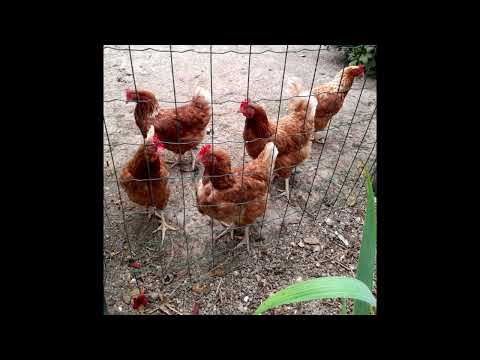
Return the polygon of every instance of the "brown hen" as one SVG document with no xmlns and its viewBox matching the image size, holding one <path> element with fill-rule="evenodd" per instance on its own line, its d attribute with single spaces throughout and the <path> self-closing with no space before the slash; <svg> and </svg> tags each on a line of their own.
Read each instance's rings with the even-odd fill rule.
<svg viewBox="0 0 480 360">
<path fill-rule="evenodd" d="M 272 165 L 279 153 L 276 147 L 271 141 L 264 148 L 257 158 L 245 164 L 242 183 L 242 167 L 231 168 L 230 157 L 226 151 L 216 147 L 212 153 L 211 145 L 204 145 L 198 155 L 198 159 L 204 166 L 204 174 L 197 186 L 197 205 L 200 212 L 222 222 L 232 225 L 223 232 L 218 238 L 235 226 L 241 226 L 246 225 L 243 241 L 237 247 L 245 243 L 249 252 L 249 225 L 253 224 L 256 218 L 264 214 L 268 187 L 271 176 Z"/>
<path fill-rule="evenodd" d="M 134 90 L 127 90 L 126 95 L 127 101 L 137 101 L 135 108 L 134 115 L 136 123 L 145 138 L 149 126 L 153 124 L 157 135 L 167 149 L 178 154 L 178 159 L 171 167 L 181 163 L 182 156 L 185 152 L 190 151 L 192 156 L 192 171 L 195 167 L 195 157 L 192 150 L 203 140 L 210 117 L 211 105 L 211 96 L 209 92 L 201 87 L 196 87 L 191 101 L 187 104 L 174 108 L 160 108 L 157 100 L 154 94 L 145 90 L 139 90 L 138 93 Z"/>
<path fill-rule="evenodd" d="M 156 209 L 160 209 L 160 215 L 154 210 L 153 214 L 161 219 L 161 224 L 153 233 L 162 230 L 162 243 L 167 229 L 176 230 L 175 228 L 168 224 L 165 219 L 163 210 L 167 205 L 170 193 L 168 185 L 168 179 L 169 173 L 165 165 L 161 154 L 163 147 L 155 133 L 153 125 L 149 129 L 145 142 L 145 146 L 141 145 L 131 160 L 125 166 L 122 170 L 120 177 L 120 184 L 127 194 L 129 199 L 139 205 L 148 207 L 152 206 Z M 149 189 L 149 183 L 151 183 L 151 195 Z M 149 172 L 151 181 L 149 181 L 148 171 Z"/>
</svg>

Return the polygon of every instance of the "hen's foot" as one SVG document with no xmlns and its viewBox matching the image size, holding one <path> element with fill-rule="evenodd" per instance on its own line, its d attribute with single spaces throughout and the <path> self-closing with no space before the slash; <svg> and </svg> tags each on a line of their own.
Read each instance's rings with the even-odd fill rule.
<svg viewBox="0 0 480 360">
<path fill-rule="evenodd" d="M 156 229 L 152 232 L 154 234 L 159 231 L 161 230 L 162 232 L 161 244 L 163 245 L 164 240 L 165 236 L 166 230 L 169 229 L 173 231 L 177 230 L 176 228 L 166 222 L 163 211 L 160 212 L 160 215 L 156 210 L 154 213 L 161 221 L 161 225 Z"/>
<path fill-rule="evenodd" d="M 235 250 L 239 247 L 246 244 L 248 253 L 250 253 L 249 236 L 249 226 L 246 226 L 245 229 L 245 231 L 243 239 L 233 250 Z"/>
<path fill-rule="evenodd" d="M 232 229 L 236 226 L 234 224 L 230 225 L 226 224 L 221 222 L 221 224 L 225 226 L 226 228 L 226 229 L 222 231 L 219 235 L 214 238 L 215 242 L 216 241 L 221 238 L 228 232 L 230 232 L 230 239 L 233 240 L 234 236 L 234 229 Z"/>
</svg>

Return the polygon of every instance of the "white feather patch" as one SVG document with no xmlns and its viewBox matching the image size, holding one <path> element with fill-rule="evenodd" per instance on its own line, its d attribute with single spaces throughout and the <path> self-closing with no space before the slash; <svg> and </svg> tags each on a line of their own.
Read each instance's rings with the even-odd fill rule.
<svg viewBox="0 0 480 360">
<path fill-rule="evenodd" d="M 151 140 L 153 137 L 155 133 L 154 125 L 151 125 L 147 133 L 147 137 L 146 138 L 147 140 Z"/>
<path fill-rule="evenodd" d="M 211 95 L 209 91 L 199 86 L 195 87 L 194 96 L 197 96 L 204 97 L 209 104 L 211 104 Z"/>
</svg>

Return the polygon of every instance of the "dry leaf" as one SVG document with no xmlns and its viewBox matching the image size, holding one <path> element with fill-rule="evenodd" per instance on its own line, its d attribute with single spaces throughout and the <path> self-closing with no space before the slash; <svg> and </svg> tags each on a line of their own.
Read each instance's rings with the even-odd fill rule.
<svg viewBox="0 0 480 360">
<path fill-rule="evenodd" d="M 225 275 L 225 271 L 223 267 L 224 266 L 220 266 L 209 272 L 209 276 L 214 277 L 223 277 Z"/>
<path fill-rule="evenodd" d="M 208 285 L 206 284 L 194 284 L 192 288 L 192 291 L 198 294 L 205 294 L 208 290 Z"/>
</svg>

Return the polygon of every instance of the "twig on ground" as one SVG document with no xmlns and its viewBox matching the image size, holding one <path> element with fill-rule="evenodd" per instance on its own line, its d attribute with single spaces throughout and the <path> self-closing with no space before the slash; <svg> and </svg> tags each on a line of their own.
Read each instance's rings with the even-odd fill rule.
<svg viewBox="0 0 480 360">
<path fill-rule="evenodd" d="M 158 307 L 155 308 L 145 312 L 145 314 L 151 314 L 161 309 Z"/>
<path fill-rule="evenodd" d="M 223 278 L 221 278 L 218 285 L 215 293 L 215 297 L 217 297 L 219 289 L 220 289 L 220 285 L 222 284 L 223 280 Z"/>
<path fill-rule="evenodd" d="M 183 282 L 180 282 L 179 285 L 177 285 L 173 291 L 171 291 L 173 292 L 169 294 L 168 297 L 171 298 L 174 293 L 175 293 L 178 288 L 184 284 Z"/>
<path fill-rule="evenodd" d="M 345 269 L 350 272 L 353 272 L 352 269 L 351 269 L 345 265 L 341 263 L 333 258 L 330 257 L 326 255 L 327 259 L 328 257 L 330 261 L 336 264 L 337 264 Z"/>
<path fill-rule="evenodd" d="M 163 305 L 175 313 L 179 315 L 183 315 L 182 313 L 178 311 L 169 304 L 167 304 Z"/>
</svg>

